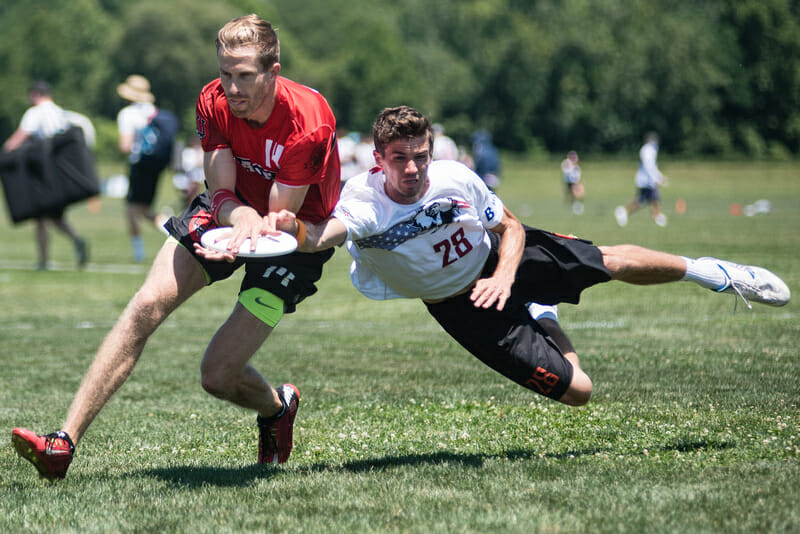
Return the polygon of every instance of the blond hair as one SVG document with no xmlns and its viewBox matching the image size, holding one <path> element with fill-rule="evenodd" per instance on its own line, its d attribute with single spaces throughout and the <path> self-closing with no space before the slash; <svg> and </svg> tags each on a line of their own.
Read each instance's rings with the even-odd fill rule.
<svg viewBox="0 0 800 534">
<path fill-rule="evenodd" d="M 216 42 L 217 53 L 229 52 L 240 47 L 252 46 L 257 49 L 260 63 L 264 70 L 267 70 L 280 61 L 280 45 L 275 31 L 270 23 L 262 19 L 257 14 L 251 14 L 231 20 L 219 30 Z"/>
</svg>

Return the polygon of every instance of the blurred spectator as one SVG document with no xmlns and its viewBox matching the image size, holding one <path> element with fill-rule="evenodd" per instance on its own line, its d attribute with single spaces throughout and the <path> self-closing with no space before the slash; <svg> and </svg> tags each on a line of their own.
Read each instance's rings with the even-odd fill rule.
<svg viewBox="0 0 800 534">
<path fill-rule="evenodd" d="M 637 193 L 633 200 L 626 205 L 617 207 L 615 211 L 616 220 L 620 226 L 626 226 L 629 215 L 645 205 L 650 204 L 652 219 L 657 225 L 662 227 L 667 225 L 667 219 L 661 210 L 661 201 L 659 187 L 666 184 L 667 178 L 659 170 L 657 164 L 657 157 L 659 145 L 659 136 L 654 132 L 648 132 L 644 138 L 644 144 L 639 151 L 640 163 L 635 178 L 635 184 L 637 188 Z"/>
<path fill-rule="evenodd" d="M 359 163 L 356 157 L 356 150 L 357 146 L 360 141 L 360 135 L 356 132 L 348 132 L 343 129 L 337 129 L 337 145 L 340 159 L 341 171 L 341 179 L 343 183 L 347 179 L 360 173 L 361 171 Z"/>
<path fill-rule="evenodd" d="M 487 130 L 481 129 L 472 134 L 473 147 L 472 148 L 472 155 L 474 163 L 474 170 L 484 181 L 489 188 L 493 191 L 499 186 L 501 166 L 499 152 L 492 142 L 492 136 Z"/>
<path fill-rule="evenodd" d="M 23 114 L 19 127 L 6 141 L 3 146 L 4 151 L 8 152 L 18 149 L 29 139 L 44 139 L 51 138 L 69 129 L 72 125 L 70 114 L 53 102 L 49 85 L 41 81 L 35 83 L 29 90 L 28 95 L 32 106 Z M 49 241 L 47 224 L 51 223 L 58 230 L 67 236 L 73 241 L 77 261 L 79 268 L 85 266 L 88 260 L 88 246 L 86 240 L 78 235 L 66 219 L 64 214 L 65 206 L 35 218 L 36 226 L 36 236 L 39 255 L 37 270 L 47 270 L 49 263 L 48 247 Z M 72 120 L 80 114 L 72 114 Z M 91 133 L 95 132 L 92 126 Z M 8 199 L 10 203 L 14 199 Z"/>
<path fill-rule="evenodd" d="M 433 147 L 433 152 L 432 156 L 433 160 L 459 160 L 459 150 L 454 140 L 445 134 L 444 127 L 440 124 L 437 123 L 432 126 L 434 136 Z"/>
<path fill-rule="evenodd" d="M 364 172 L 375 166 L 373 137 L 371 132 L 360 135 L 360 141 L 355 148 L 355 156 L 359 170 L 358 173 Z"/>
<path fill-rule="evenodd" d="M 584 187 L 581 168 L 580 169 L 578 154 L 574 151 L 569 151 L 561 164 L 561 170 L 566 189 L 567 200 L 571 205 L 573 213 L 578 214 L 582 214 L 584 209 L 583 203 L 584 199 Z"/>
<path fill-rule="evenodd" d="M 199 136 L 193 134 L 189 144 L 182 149 L 180 155 L 179 170 L 173 177 L 173 183 L 180 193 L 183 201 L 183 208 L 189 205 L 194 197 L 205 189 L 204 158 L 204 154 Z"/>
<path fill-rule="evenodd" d="M 172 159 L 174 137 L 178 127 L 177 121 L 172 113 L 156 108 L 154 95 L 150 92 L 150 83 L 145 77 L 136 74 L 128 76 L 127 80 L 117 87 L 117 94 L 131 103 L 119 111 L 117 118 L 119 134 L 119 148 L 122 153 L 129 155 L 129 187 L 127 197 L 127 212 L 128 228 L 135 262 L 141 262 L 145 260 L 144 244 L 138 224 L 138 218 L 144 218 L 160 229 L 163 217 L 157 216 L 152 207 L 160 175 Z"/>
<path fill-rule="evenodd" d="M 458 147 L 459 152 L 458 161 L 465 165 L 469 168 L 474 171 L 475 167 L 474 161 L 467 147 L 463 146 Z"/>
</svg>

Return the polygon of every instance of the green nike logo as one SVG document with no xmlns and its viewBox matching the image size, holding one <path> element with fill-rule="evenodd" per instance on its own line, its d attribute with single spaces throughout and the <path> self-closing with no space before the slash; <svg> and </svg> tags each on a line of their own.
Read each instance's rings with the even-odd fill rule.
<svg viewBox="0 0 800 534">
<path fill-rule="evenodd" d="M 278 310 L 278 308 L 261 300 L 261 297 L 258 297 L 253 301 L 260 305 L 269 308 L 269 309 Z"/>
</svg>

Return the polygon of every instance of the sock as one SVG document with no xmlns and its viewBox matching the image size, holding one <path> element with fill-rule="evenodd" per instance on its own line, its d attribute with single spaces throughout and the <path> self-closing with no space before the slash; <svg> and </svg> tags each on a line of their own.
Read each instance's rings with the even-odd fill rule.
<svg viewBox="0 0 800 534">
<path fill-rule="evenodd" d="M 144 242 L 142 236 L 136 236 L 131 238 L 131 245 L 133 249 L 133 254 L 135 262 L 140 262 L 144 261 L 145 255 Z"/>
<path fill-rule="evenodd" d="M 724 272 L 713 258 L 707 258 L 695 259 L 683 257 L 686 262 L 686 273 L 682 280 L 694 282 L 702 287 L 717 291 L 722 291 L 728 285 L 728 279 Z"/>
<path fill-rule="evenodd" d="M 535 320 L 546 318 L 552 319 L 554 321 L 558 322 L 558 311 L 556 305 L 542 305 L 532 302 L 528 304 L 528 310 L 531 317 Z"/>
</svg>

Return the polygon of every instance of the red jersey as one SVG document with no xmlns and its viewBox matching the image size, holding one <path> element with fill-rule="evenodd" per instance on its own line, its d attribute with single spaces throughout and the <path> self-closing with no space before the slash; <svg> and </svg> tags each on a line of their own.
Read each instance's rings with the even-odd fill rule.
<svg viewBox="0 0 800 534">
<path fill-rule="evenodd" d="M 236 161 L 236 191 L 245 201 L 263 215 L 267 214 L 269 193 L 274 181 L 291 186 L 310 185 L 304 201 L 297 214 L 298 218 L 314 223 L 321 221 L 331 213 L 338 199 L 340 187 L 340 165 L 335 135 L 335 118 L 327 102 L 319 92 L 280 76 L 276 80 L 276 103 L 267 121 L 261 128 L 253 128 L 243 119 L 235 117 L 230 111 L 220 80 L 216 79 L 205 86 L 199 96 L 196 108 L 197 131 L 205 151 L 230 148 Z"/>
</svg>

